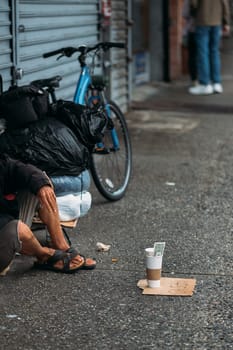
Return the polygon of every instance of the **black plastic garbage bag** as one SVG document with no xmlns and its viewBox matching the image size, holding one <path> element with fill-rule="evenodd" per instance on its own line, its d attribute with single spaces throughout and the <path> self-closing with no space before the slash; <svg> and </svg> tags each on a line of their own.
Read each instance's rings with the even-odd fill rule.
<svg viewBox="0 0 233 350">
<path fill-rule="evenodd" d="M 102 141 L 104 131 L 108 123 L 108 119 L 105 113 L 102 111 L 91 109 L 85 106 L 69 101 L 59 100 L 53 107 L 53 116 L 64 123 L 66 125 L 73 131 L 79 140 L 81 142 L 90 149 L 97 143 Z"/>
<path fill-rule="evenodd" d="M 39 119 L 46 117 L 50 111 L 49 100 L 48 92 L 35 86 L 31 85 L 27 85 L 19 87 L 17 86 L 10 87 L 8 91 L 3 92 L 0 96 L 0 117 L 6 120 L 7 129 L 15 129 L 25 127 L 30 123 L 34 122 Z"/>
<path fill-rule="evenodd" d="M 65 125 L 59 121 L 53 118 L 47 118 L 35 122 L 26 128 L 22 128 L 15 130 L 5 131 L 0 137 L 0 152 L 6 153 L 13 158 L 19 159 L 24 162 L 32 164 L 45 171 L 49 175 L 79 175 L 81 172 L 89 167 L 89 151 L 83 144 L 79 142 L 77 138 L 72 131 Z"/>
</svg>

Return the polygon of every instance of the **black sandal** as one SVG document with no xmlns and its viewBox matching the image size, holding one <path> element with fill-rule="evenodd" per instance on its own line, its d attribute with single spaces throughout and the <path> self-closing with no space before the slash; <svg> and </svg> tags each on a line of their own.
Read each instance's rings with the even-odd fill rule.
<svg viewBox="0 0 233 350">
<path fill-rule="evenodd" d="M 78 252 L 75 248 L 71 247 L 67 250 L 66 249 L 66 253 L 70 255 L 71 259 L 72 259 L 78 255 L 82 257 L 84 259 L 84 263 L 83 264 L 79 269 L 87 270 L 91 270 L 96 268 L 96 263 L 88 265 L 86 262 L 86 258 L 82 255 L 78 253 Z M 94 260 L 96 259 L 91 259 Z"/>
<path fill-rule="evenodd" d="M 73 254 L 59 250 L 55 250 L 55 251 L 54 255 L 50 257 L 47 261 L 43 262 L 35 262 L 34 265 L 35 268 L 43 270 L 47 270 L 69 274 L 74 273 L 82 268 L 85 262 L 76 268 L 70 268 L 70 261 L 74 258 Z M 62 268 L 58 268 L 54 266 L 56 262 L 60 261 L 61 259 L 63 262 L 63 266 Z"/>
</svg>

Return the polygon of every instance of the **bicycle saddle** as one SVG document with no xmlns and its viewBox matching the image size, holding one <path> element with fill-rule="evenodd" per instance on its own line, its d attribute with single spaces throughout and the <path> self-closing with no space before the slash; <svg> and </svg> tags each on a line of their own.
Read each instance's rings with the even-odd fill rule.
<svg viewBox="0 0 233 350">
<path fill-rule="evenodd" d="M 62 77 L 58 75 L 47 79 L 41 79 L 32 81 L 30 84 L 36 86 L 40 88 L 44 88 L 46 87 L 51 88 L 55 88 L 59 87 L 60 83 L 59 83 L 62 79 Z"/>
</svg>

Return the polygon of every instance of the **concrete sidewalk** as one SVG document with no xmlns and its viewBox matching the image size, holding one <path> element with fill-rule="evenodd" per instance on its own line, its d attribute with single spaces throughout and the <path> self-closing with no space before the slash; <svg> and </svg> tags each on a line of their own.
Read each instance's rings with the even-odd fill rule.
<svg viewBox="0 0 233 350">
<path fill-rule="evenodd" d="M 189 81 L 189 77 L 185 76 L 181 79 L 177 81 L 173 81 L 169 83 L 159 82 L 138 86 L 133 90 L 132 97 L 132 105 L 133 110 L 143 109 L 162 110 L 181 110 L 211 113 L 215 112 L 226 113 L 233 113 L 233 36 L 223 39 L 221 51 L 222 73 L 223 86 L 224 90 L 223 94 L 217 94 L 206 96 L 193 96 L 188 93 Z"/>
<path fill-rule="evenodd" d="M 233 206 L 232 185 L 233 164 L 232 160 L 233 140 L 233 118 L 231 113 L 224 113 L 224 107 L 230 109 L 233 104 L 231 93 L 232 79 L 224 79 L 225 94 L 202 97 L 194 97 L 187 94 L 186 81 L 145 87 L 143 101 L 136 101 L 138 108 L 131 111 L 127 117 L 133 148 L 133 173 L 128 191 L 123 199 L 113 203 L 103 199 L 92 184 L 93 203 L 90 212 L 80 220 L 77 230 L 71 234 L 72 243 L 83 255 L 96 257 L 98 267 L 92 271 L 81 271 L 73 275 L 34 270 L 28 257 L 17 257 L 9 274 L 0 280 L 0 349 L 19 350 L 63 349 L 78 350 L 224 350 L 233 350 L 233 306 L 232 237 L 233 227 L 232 210 Z M 137 285 L 138 280 L 145 278 L 145 248 L 150 247 L 156 241 L 166 241 L 163 263 L 163 277 L 195 278 L 197 282 L 193 297 L 152 296 L 144 295 Z M 108 252 L 96 252 L 96 242 L 112 245 Z M 149 99 L 146 92 L 152 93 Z M 202 108 L 194 108 L 199 104 Z"/>
</svg>

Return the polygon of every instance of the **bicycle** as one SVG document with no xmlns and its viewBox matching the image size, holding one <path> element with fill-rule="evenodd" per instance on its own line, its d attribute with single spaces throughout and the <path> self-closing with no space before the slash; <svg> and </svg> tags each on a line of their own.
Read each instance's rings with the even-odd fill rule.
<svg viewBox="0 0 233 350">
<path fill-rule="evenodd" d="M 93 46 L 65 47 L 52 51 L 43 54 L 44 59 L 51 56 L 60 55 L 56 58 L 59 59 L 64 56 L 69 57 L 78 52 L 78 59 L 81 69 L 77 82 L 73 100 L 76 104 L 86 105 L 92 108 L 96 108 L 106 114 L 112 127 L 106 129 L 102 143 L 96 145 L 91 155 L 90 171 L 95 184 L 100 193 L 107 199 L 111 201 L 115 201 L 121 199 L 124 195 L 127 189 L 130 179 L 132 168 L 132 151 L 129 133 L 126 121 L 124 115 L 115 102 L 108 100 L 105 93 L 106 83 L 104 75 L 94 75 L 95 60 L 101 50 L 104 54 L 111 48 L 123 48 L 126 46 L 122 43 L 101 42 Z M 62 76 L 58 76 L 48 79 L 43 79 L 32 82 L 38 85 L 42 88 L 46 88 L 50 94 L 52 102 L 56 102 L 55 90 L 59 85 Z M 86 62 L 87 56 L 90 52 L 94 52 L 92 59 L 92 68 Z"/>
</svg>

